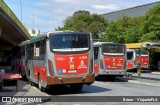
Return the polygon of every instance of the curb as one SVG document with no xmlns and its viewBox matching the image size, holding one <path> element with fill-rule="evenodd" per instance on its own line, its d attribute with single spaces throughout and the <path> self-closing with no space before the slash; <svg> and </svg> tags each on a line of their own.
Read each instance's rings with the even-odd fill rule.
<svg viewBox="0 0 160 105">
<path fill-rule="evenodd" d="M 153 74 L 160 75 L 160 72 L 150 72 Z"/>
<path fill-rule="evenodd" d="M 129 83 L 141 84 L 146 85 L 152 86 L 156 86 L 160 87 L 160 84 L 151 83 L 138 81 L 132 80 L 128 80 Z"/>
<path fill-rule="evenodd" d="M 160 87 L 160 83 L 156 84 L 154 83 L 150 83 L 141 81 L 133 80 L 127 80 L 123 78 L 124 79 L 117 77 L 117 79 L 119 79 L 129 83 L 132 83 L 144 85 L 153 86 Z M 130 79 L 132 78 L 127 78 Z"/>
</svg>

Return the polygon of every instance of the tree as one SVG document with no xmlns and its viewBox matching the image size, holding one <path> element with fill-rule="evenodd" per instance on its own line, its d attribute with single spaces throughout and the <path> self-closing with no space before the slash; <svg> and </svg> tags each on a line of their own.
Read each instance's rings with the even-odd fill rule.
<svg viewBox="0 0 160 105">
<path fill-rule="evenodd" d="M 88 26 L 87 31 L 92 33 L 94 39 L 98 39 L 99 37 L 100 36 L 104 33 L 106 28 L 102 22 L 98 21 L 94 21 Z"/>
<path fill-rule="evenodd" d="M 142 37 L 141 38 L 140 42 L 141 41 L 159 41 L 160 37 L 160 4 L 155 5 L 151 10 L 150 8 L 149 12 L 145 15 L 145 22 L 143 32 L 144 32 Z"/>
<path fill-rule="evenodd" d="M 117 20 L 118 21 L 113 21 L 109 23 L 107 28 L 106 31 L 106 35 L 103 37 L 100 38 L 104 41 L 111 41 L 121 43 L 135 43 L 139 41 L 140 39 L 140 37 L 142 33 L 143 27 L 142 27 L 143 25 L 141 24 L 145 22 L 141 21 L 142 19 L 142 17 L 135 18 L 127 17 L 123 17 Z"/>
<path fill-rule="evenodd" d="M 91 32 L 93 34 L 93 38 L 99 38 L 99 35 L 102 35 L 104 33 L 108 23 L 107 22 L 104 18 L 103 16 L 96 14 L 90 14 L 90 12 L 88 11 L 82 10 L 78 10 L 80 11 L 76 11 L 73 15 L 66 18 L 64 22 L 64 26 L 56 29 L 57 30 L 62 29 L 69 30 L 78 31 L 87 32 Z"/>
</svg>

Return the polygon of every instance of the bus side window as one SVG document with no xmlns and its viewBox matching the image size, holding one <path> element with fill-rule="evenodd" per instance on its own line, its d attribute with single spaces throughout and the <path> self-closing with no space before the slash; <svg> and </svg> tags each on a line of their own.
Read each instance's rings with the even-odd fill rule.
<svg viewBox="0 0 160 105">
<path fill-rule="evenodd" d="M 40 42 L 40 59 L 44 60 L 45 59 L 46 47 L 46 41 L 44 40 Z"/>
<path fill-rule="evenodd" d="M 36 42 L 35 44 L 34 42 L 34 59 L 37 59 L 35 60 L 40 59 L 40 42 Z"/>
<path fill-rule="evenodd" d="M 98 59 L 99 47 L 94 47 L 94 60 L 97 60 Z"/>
</svg>

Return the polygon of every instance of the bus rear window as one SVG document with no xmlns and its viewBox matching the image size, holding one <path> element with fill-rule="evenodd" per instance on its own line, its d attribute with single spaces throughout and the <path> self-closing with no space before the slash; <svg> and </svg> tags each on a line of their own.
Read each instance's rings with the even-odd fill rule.
<svg viewBox="0 0 160 105">
<path fill-rule="evenodd" d="M 132 60 L 133 56 L 133 52 L 127 52 L 127 60 Z"/>
<path fill-rule="evenodd" d="M 90 47 L 90 39 L 89 35 L 80 35 L 72 34 L 74 35 L 70 34 L 65 34 L 67 35 L 63 34 L 65 35 L 59 35 L 51 36 L 50 45 L 51 43 L 51 50 L 57 52 L 75 52 L 84 51 L 88 51 Z"/>
<path fill-rule="evenodd" d="M 102 53 L 105 54 L 123 54 L 124 56 L 125 51 L 125 47 L 122 45 L 102 45 Z"/>
<path fill-rule="evenodd" d="M 144 56 L 142 55 L 148 56 L 149 52 L 148 54 L 148 51 L 141 51 L 141 55 Z M 139 52 L 137 51 L 136 50 L 136 55 L 139 56 Z"/>
</svg>

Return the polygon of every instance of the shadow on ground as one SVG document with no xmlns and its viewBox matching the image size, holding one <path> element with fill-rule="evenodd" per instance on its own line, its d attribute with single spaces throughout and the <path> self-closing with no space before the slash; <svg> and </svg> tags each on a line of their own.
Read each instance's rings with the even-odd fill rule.
<svg viewBox="0 0 160 105">
<path fill-rule="evenodd" d="M 111 89 L 103 88 L 98 86 L 90 85 L 89 86 L 85 85 L 84 85 L 83 89 L 78 91 L 77 89 L 77 91 L 75 90 L 70 89 L 70 87 L 66 85 L 60 85 L 58 86 L 52 86 L 48 89 L 47 89 L 46 93 L 50 95 L 60 95 L 75 94 L 80 94 L 78 95 L 82 94 L 95 93 L 96 93 L 108 91 L 112 90 Z"/>
</svg>

